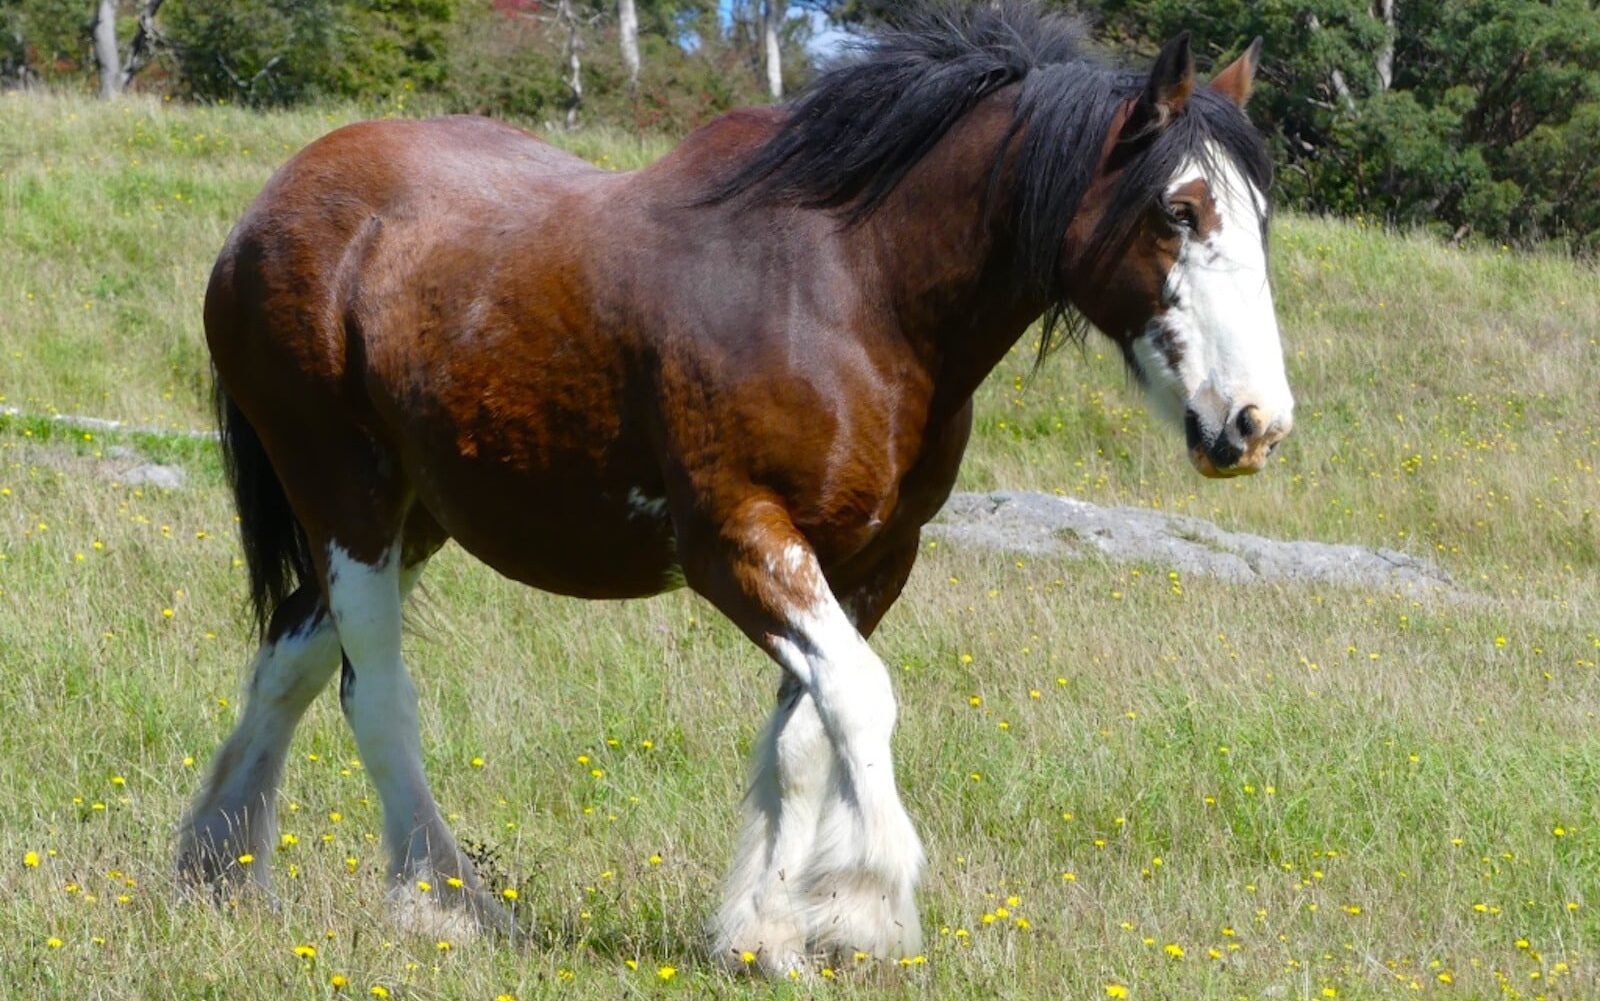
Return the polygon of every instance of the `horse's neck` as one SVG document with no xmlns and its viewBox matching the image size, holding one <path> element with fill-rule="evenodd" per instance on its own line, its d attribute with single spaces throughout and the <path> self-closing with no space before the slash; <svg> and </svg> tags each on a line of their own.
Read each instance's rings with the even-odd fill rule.
<svg viewBox="0 0 1600 1001">
<path fill-rule="evenodd" d="M 1012 257 L 1009 194 L 1002 183 L 991 206 L 987 204 L 995 151 L 1010 130 L 1012 101 L 996 94 L 968 113 L 908 175 L 864 228 L 875 242 L 901 334 L 915 346 L 929 368 L 935 385 L 934 408 L 951 413 L 957 411 L 1045 308 L 1037 295 L 1027 293 Z"/>
</svg>

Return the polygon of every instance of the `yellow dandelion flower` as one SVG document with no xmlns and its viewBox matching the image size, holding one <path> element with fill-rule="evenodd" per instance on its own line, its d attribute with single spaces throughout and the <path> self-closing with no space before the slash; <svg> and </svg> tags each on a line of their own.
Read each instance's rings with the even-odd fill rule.
<svg viewBox="0 0 1600 1001">
<path fill-rule="evenodd" d="M 425 880 L 418 880 L 415 885 L 420 892 L 426 893 L 431 891 L 432 887 L 431 883 Z"/>
<path fill-rule="evenodd" d="M 23 857 L 23 865 L 28 868 L 37 868 L 40 864 L 40 859 L 38 854 L 33 851 L 27 851 Z"/>
<path fill-rule="evenodd" d="M 315 958 L 317 951 L 315 947 L 305 944 L 294 946 L 293 953 L 300 958 L 310 960 Z"/>
<path fill-rule="evenodd" d="M 664 982 L 672 980 L 675 976 L 677 972 L 676 967 L 669 965 L 663 965 L 658 968 L 657 972 L 658 978 Z"/>
<path fill-rule="evenodd" d="M 508 887 L 502 890 L 502 894 L 503 898 L 509 901 L 514 901 L 518 899 L 519 895 L 518 891 L 514 888 Z"/>
<path fill-rule="evenodd" d="M 1129 997 L 1129 993 L 1128 988 L 1122 985 L 1113 983 L 1105 985 L 1105 992 L 1107 997 L 1113 999 L 1125 999 Z"/>
<path fill-rule="evenodd" d="M 1164 952 L 1169 956 L 1175 959 L 1180 959 L 1185 956 L 1185 952 L 1183 948 L 1176 943 L 1168 943 L 1164 948 Z"/>
<path fill-rule="evenodd" d="M 369 993 L 374 997 L 382 999 L 390 997 L 390 992 L 387 988 L 380 984 L 375 984 L 369 989 Z"/>
<path fill-rule="evenodd" d="M 755 952 L 746 950 L 741 953 L 741 961 L 747 965 L 753 964 L 756 960 L 757 956 Z"/>
<path fill-rule="evenodd" d="M 464 885 L 464 881 L 458 877 L 453 876 L 446 879 L 447 885 L 453 889 L 461 889 Z"/>
<path fill-rule="evenodd" d="M 60 949 L 64 944 L 63 940 L 58 937 L 52 936 L 47 939 L 46 942 L 47 947 L 51 949 Z"/>
<path fill-rule="evenodd" d="M 238 856 L 237 859 L 238 863 L 242 865 L 248 865 L 254 862 L 254 855 L 250 853 L 245 853 Z"/>
<path fill-rule="evenodd" d="M 648 859 L 648 865 L 655 866 L 661 865 L 663 860 L 661 855 L 657 853 L 652 853 Z"/>
</svg>

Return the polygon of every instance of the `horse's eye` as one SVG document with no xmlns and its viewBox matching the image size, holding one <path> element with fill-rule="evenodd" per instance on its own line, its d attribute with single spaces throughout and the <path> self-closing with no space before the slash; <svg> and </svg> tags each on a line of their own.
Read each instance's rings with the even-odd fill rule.
<svg viewBox="0 0 1600 1001">
<path fill-rule="evenodd" d="M 1187 202 L 1174 202 L 1166 204 L 1166 212 L 1168 219 L 1175 227 L 1192 231 L 1197 228 L 1198 219 L 1194 206 Z"/>
</svg>

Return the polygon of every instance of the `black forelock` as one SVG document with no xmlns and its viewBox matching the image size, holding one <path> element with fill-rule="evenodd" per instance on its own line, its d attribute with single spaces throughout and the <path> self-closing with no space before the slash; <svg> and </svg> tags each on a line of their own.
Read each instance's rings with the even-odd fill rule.
<svg viewBox="0 0 1600 1001">
<path fill-rule="evenodd" d="M 1093 55 L 1081 20 L 1042 9 L 1035 0 L 964 4 L 948 0 L 919 0 L 897 10 L 896 24 L 863 40 L 850 60 L 822 74 L 792 104 L 780 130 L 706 196 L 709 202 L 741 197 L 840 211 L 847 225 L 865 221 L 954 124 L 983 99 L 1008 86 L 1019 85 L 1010 133 L 993 151 L 992 184 L 997 183 L 1009 149 L 1017 144 L 1010 178 L 1016 257 L 1024 282 L 1048 301 L 1041 358 L 1061 327 L 1080 329 L 1062 283 L 1061 257 L 1065 234 L 1098 167 L 1107 131 L 1121 103 L 1142 93 L 1148 74 L 1111 69 Z M 1184 112 L 1136 144 L 1089 252 L 1099 254 L 1118 250 L 1185 160 L 1207 161 L 1219 147 L 1264 194 L 1270 187 L 1272 171 L 1266 144 L 1242 112 L 1226 98 L 1202 86 L 1192 94 Z"/>
</svg>

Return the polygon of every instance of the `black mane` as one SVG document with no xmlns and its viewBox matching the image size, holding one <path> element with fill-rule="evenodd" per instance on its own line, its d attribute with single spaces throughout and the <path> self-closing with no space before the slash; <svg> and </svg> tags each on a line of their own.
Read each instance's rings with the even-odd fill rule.
<svg viewBox="0 0 1600 1001">
<path fill-rule="evenodd" d="M 1010 140 L 1018 140 L 1012 226 L 1023 280 L 1047 301 L 1041 359 L 1064 321 L 1077 328 L 1059 272 L 1063 238 L 1097 167 L 1105 133 L 1120 103 L 1143 92 L 1148 75 L 1109 68 L 1092 56 L 1084 27 L 1077 18 L 1042 11 L 1035 0 L 969 4 L 924 0 L 898 12 L 895 25 L 864 41 L 853 59 L 825 73 L 791 104 L 784 126 L 709 195 L 712 202 L 745 195 L 763 201 L 839 210 L 849 225 L 864 221 L 959 119 L 984 98 L 1005 87 L 1020 83 L 1009 139 L 996 147 L 991 179 L 996 181 Z M 1117 248 L 1187 158 L 1206 160 L 1214 142 L 1263 193 L 1270 189 L 1272 168 L 1265 142 L 1236 106 L 1208 88 L 1199 86 L 1180 115 L 1140 148 L 1128 165 L 1092 247 L 1095 254 Z"/>
</svg>

